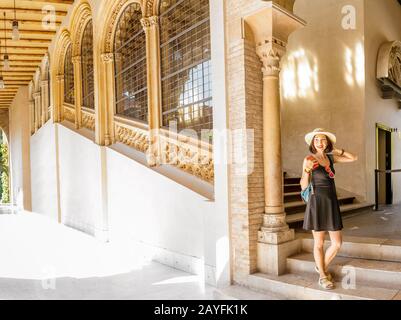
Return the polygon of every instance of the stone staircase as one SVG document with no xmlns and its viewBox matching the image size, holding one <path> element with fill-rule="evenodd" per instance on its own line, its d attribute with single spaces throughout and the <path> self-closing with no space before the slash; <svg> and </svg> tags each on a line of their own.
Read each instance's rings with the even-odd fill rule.
<svg viewBox="0 0 401 320">
<path fill-rule="evenodd" d="M 317 283 L 319 275 L 314 271 L 313 246 L 313 239 L 310 233 L 297 233 L 297 240 L 299 244 L 299 253 L 287 259 L 287 274 L 280 276 L 272 276 L 259 273 L 250 275 L 247 282 L 248 287 L 261 292 L 273 292 L 279 296 L 283 296 L 287 299 L 336 300 L 338 299 L 351 300 L 401 300 L 401 240 L 395 240 L 372 238 L 350 237 L 344 237 L 343 245 L 339 254 L 333 262 L 329 270 L 332 274 L 336 282 L 336 288 L 330 291 L 321 289 Z M 325 247 L 329 246 L 328 238 L 326 238 Z"/>
<path fill-rule="evenodd" d="M 302 200 L 301 196 L 301 192 L 300 177 L 287 177 L 287 173 L 284 173 L 284 203 L 285 209 L 287 216 L 287 222 L 291 228 L 297 228 L 301 227 L 304 217 L 304 213 L 306 208 L 306 204 Z M 338 192 L 338 198 L 340 206 L 340 209 L 343 215 L 352 214 L 363 210 L 367 208 L 372 206 L 372 204 L 366 203 L 358 203 L 353 195 L 346 194 L 345 192 Z"/>
</svg>

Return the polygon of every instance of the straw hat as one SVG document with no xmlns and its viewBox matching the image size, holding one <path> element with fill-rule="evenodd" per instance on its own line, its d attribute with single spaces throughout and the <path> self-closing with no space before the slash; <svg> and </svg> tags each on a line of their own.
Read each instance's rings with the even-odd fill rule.
<svg viewBox="0 0 401 320">
<path fill-rule="evenodd" d="M 333 134 L 321 128 L 316 128 L 318 129 L 315 129 L 311 132 L 305 135 L 305 140 L 308 145 L 310 145 L 313 139 L 316 135 L 325 135 L 330 139 L 333 144 L 333 146 L 336 142 L 336 136 Z"/>
</svg>

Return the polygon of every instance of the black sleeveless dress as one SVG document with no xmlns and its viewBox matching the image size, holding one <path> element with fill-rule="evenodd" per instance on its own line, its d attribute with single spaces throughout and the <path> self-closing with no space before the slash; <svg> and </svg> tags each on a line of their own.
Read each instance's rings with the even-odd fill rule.
<svg viewBox="0 0 401 320">
<path fill-rule="evenodd" d="M 322 231 L 339 231 L 343 229 L 342 221 L 336 190 L 334 179 L 330 177 L 325 167 L 319 165 L 312 173 L 312 184 L 315 192 L 311 195 L 306 208 L 303 226 L 303 229 L 307 230 Z M 328 155 L 331 170 L 335 175 L 334 164 L 334 160 L 332 155 Z"/>
</svg>

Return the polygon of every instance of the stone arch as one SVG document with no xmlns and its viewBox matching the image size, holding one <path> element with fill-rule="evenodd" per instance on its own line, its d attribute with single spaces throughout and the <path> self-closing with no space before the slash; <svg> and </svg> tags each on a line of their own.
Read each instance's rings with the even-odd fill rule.
<svg viewBox="0 0 401 320">
<path fill-rule="evenodd" d="M 72 14 L 69 31 L 70 30 L 72 45 L 72 53 L 73 57 L 75 56 L 79 56 L 81 51 L 81 46 L 83 34 L 85 27 L 89 21 L 93 19 L 92 15 L 92 11 L 89 2 L 86 0 L 82 0 L 80 4 L 77 6 Z"/>
<path fill-rule="evenodd" d="M 56 73 L 56 75 L 63 75 L 64 73 L 64 60 L 66 51 L 68 46 L 72 43 L 70 33 L 65 27 L 64 29 L 60 31 L 59 35 L 56 40 L 55 52 L 54 57 L 55 57 L 54 62 L 54 70 Z"/>
<path fill-rule="evenodd" d="M 51 62 L 51 78 L 57 80 L 52 82 L 53 109 L 54 119 L 55 122 L 59 122 L 62 121 L 62 108 L 64 96 L 64 66 L 65 54 L 68 47 L 72 42 L 71 40 L 70 33 L 66 28 L 60 30 L 55 42 L 55 48 L 53 52 L 54 59 Z"/>
<path fill-rule="evenodd" d="M 9 110 L 7 109 L 0 109 L 0 130 L 2 130 L 4 132 L 7 139 L 7 143 L 8 145 L 9 137 Z"/>
<path fill-rule="evenodd" d="M 33 81 L 34 83 L 34 93 L 40 91 L 41 72 L 41 67 L 38 67 L 34 75 Z"/>
<path fill-rule="evenodd" d="M 141 10 L 144 16 L 146 16 L 147 12 L 146 10 L 148 2 L 153 2 L 153 0 L 120 0 L 113 2 L 108 2 L 112 5 L 104 9 L 106 15 L 105 24 L 107 27 L 102 31 L 99 43 L 100 45 L 100 51 L 102 54 L 109 53 L 113 53 L 113 46 L 116 29 L 119 19 L 121 15 L 128 6 L 133 3 L 137 3 L 141 6 Z"/>
<path fill-rule="evenodd" d="M 44 57 L 43 59 L 40 67 L 42 71 L 41 74 L 41 79 L 42 81 L 46 81 L 50 80 L 49 78 L 49 74 L 48 74 L 50 70 L 50 57 L 48 52 L 47 52 Z"/>
</svg>

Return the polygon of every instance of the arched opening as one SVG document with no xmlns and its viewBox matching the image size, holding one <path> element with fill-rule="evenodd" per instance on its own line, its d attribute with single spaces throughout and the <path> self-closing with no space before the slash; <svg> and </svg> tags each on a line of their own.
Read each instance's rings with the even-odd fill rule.
<svg viewBox="0 0 401 320">
<path fill-rule="evenodd" d="M 0 205 L 10 205 L 10 177 L 9 156 L 9 146 L 7 137 L 5 133 L 1 127 L 0 130 Z"/>
</svg>

